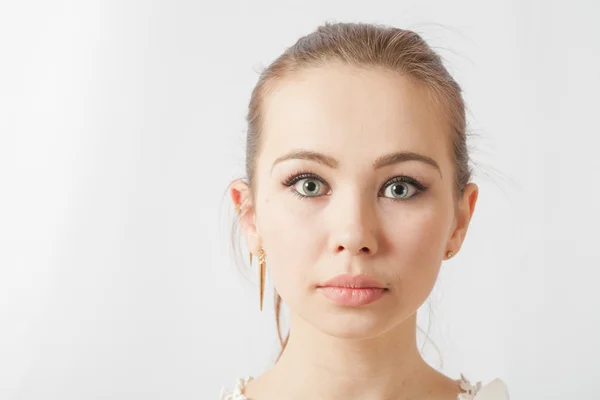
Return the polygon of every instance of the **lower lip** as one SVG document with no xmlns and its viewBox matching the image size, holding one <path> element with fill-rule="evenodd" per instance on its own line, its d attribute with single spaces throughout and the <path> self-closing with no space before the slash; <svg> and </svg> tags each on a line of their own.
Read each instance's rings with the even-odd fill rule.
<svg viewBox="0 0 600 400">
<path fill-rule="evenodd" d="M 332 287 L 329 286 L 325 287 L 319 287 L 318 291 L 331 301 L 340 305 L 349 306 L 363 306 L 375 302 L 383 296 L 387 290 L 382 288 L 359 288 L 337 287 Z"/>
</svg>

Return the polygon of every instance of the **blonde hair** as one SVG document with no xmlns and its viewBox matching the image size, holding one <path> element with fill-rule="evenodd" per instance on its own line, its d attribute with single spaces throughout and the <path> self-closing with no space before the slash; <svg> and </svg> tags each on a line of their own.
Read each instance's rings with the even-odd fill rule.
<svg viewBox="0 0 600 400">
<path fill-rule="evenodd" d="M 255 195 L 255 173 L 256 159 L 260 149 L 263 120 L 263 103 L 270 90 L 280 81 L 297 71 L 317 67 L 334 62 L 338 62 L 362 68 L 382 68 L 407 76 L 420 83 L 434 103 L 440 105 L 446 119 L 451 129 L 450 145 L 454 169 L 454 188 L 455 200 L 459 198 L 470 180 L 472 172 L 469 165 L 469 158 L 466 141 L 466 125 L 465 106 L 460 87 L 447 71 L 439 55 L 415 32 L 382 25 L 359 23 L 325 23 L 309 34 L 301 38 L 292 46 L 287 49 L 262 72 L 251 95 L 247 117 L 248 128 L 246 142 L 246 174 L 251 195 Z M 281 330 L 281 298 L 275 290 L 275 311 L 278 337 L 281 345 L 281 350 L 277 359 L 281 356 L 289 338 L 289 333 L 284 339 Z"/>
</svg>

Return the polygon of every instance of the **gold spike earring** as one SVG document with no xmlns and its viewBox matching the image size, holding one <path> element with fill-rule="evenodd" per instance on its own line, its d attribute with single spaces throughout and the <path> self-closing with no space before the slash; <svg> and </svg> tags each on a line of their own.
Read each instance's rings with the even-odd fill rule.
<svg viewBox="0 0 600 400">
<path fill-rule="evenodd" d="M 264 250 L 261 248 L 257 251 L 259 251 L 259 275 L 260 297 L 260 310 L 262 311 L 263 307 L 264 293 L 265 280 L 266 270 L 266 263 Z M 237 213 L 239 214 L 241 210 L 241 206 L 237 203 L 235 207 Z M 249 252 L 249 263 L 252 267 L 252 260 L 253 256 L 252 252 Z"/>
<path fill-rule="evenodd" d="M 260 310 L 262 311 L 263 307 L 264 291 L 265 284 L 266 266 L 266 258 L 264 250 L 261 247 L 259 250 L 259 275 L 260 297 Z"/>
</svg>

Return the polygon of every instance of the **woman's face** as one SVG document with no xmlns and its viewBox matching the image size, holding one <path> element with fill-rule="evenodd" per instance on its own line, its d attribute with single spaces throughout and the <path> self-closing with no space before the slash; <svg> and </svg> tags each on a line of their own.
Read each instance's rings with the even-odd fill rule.
<svg viewBox="0 0 600 400">
<path fill-rule="evenodd" d="M 455 252 L 460 248 L 477 196 L 476 185 L 470 185 L 471 196 L 456 211 L 453 199 L 453 170 L 449 148 L 450 128 L 441 111 L 429 103 L 426 91 L 410 79 L 388 71 L 372 69 L 367 70 L 336 64 L 304 71 L 279 83 L 265 100 L 263 134 L 255 172 L 256 195 L 250 215 L 251 222 L 244 224 L 249 246 L 256 256 L 259 246 L 265 250 L 268 269 L 276 289 L 291 311 L 321 330 L 335 336 L 356 338 L 376 335 L 394 327 L 413 314 L 428 297 L 437 278 L 442 260 L 448 250 Z M 386 286 L 385 294 L 376 301 L 360 306 L 342 305 L 323 295 L 318 286 L 341 274 L 370 276 Z"/>
</svg>

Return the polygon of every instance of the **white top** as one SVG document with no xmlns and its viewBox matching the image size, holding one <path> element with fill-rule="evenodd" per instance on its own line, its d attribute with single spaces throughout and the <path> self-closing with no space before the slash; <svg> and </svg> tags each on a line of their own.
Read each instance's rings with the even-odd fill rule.
<svg viewBox="0 0 600 400">
<path fill-rule="evenodd" d="M 507 388 L 505 384 L 502 380 L 497 378 L 485 385 L 482 385 L 480 381 L 473 385 L 461 373 L 460 388 L 465 392 L 458 395 L 457 400 L 509 400 L 509 396 Z M 231 392 L 224 388 L 222 388 L 219 400 L 248 400 L 244 394 L 244 390 L 247 383 L 251 381 L 254 377 L 249 377 L 245 379 L 239 377 L 234 388 Z"/>
</svg>

